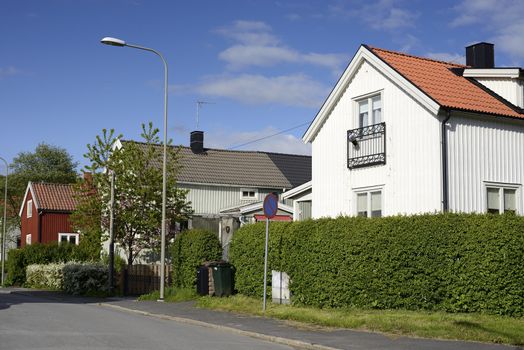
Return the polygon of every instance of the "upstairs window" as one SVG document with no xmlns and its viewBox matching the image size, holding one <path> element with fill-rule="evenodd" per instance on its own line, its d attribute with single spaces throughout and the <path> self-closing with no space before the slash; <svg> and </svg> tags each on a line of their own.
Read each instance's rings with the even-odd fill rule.
<svg viewBox="0 0 524 350">
<path fill-rule="evenodd" d="M 255 189 L 248 189 L 244 188 L 242 189 L 241 190 L 241 199 L 244 200 L 257 200 L 258 196 L 258 191 Z"/>
<path fill-rule="evenodd" d="M 501 186 L 487 186 L 487 212 L 494 214 L 500 214 L 508 212 L 512 213 L 516 213 L 517 207 L 516 190 L 518 189 L 514 188 Z"/>
<path fill-rule="evenodd" d="M 361 192 L 357 193 L 357 216 L 368 217 L 382 217 L 382 192 L 379 190 L 375 190 L 373 191 Z"/>
<path fill-rule="evenodd" d="M 377 124 L 382 122 L 382 109 L 381 94 L 377 94 L 360 100 L 358 102 L 359 124 L 359 128 L 365 127 L 371 125 Z"/>
<path fill-rule="evenodd" d="M 26 204 L 26 208 L 27 218 L 31 218 L 32 216 L 32 212 L 33 202 L 32 200 L 28 200 Z"/>
</svg>

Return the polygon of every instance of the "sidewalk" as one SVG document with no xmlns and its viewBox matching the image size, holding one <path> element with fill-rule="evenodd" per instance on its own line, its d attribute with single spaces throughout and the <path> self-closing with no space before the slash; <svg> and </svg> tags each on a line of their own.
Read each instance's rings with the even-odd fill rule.
<svg viewBox="0 0 524 350">
<path fill-rule="evenodd" d="M 436 340 L 385 335 L 384 334 L 341 329 L 327 330 L 314 327 L 304 327 L 294 326 L 284 321 L 271 319 L 196 308 L 193 302 L 171 303 L 162 303 L 150 301 L 141 301 L 114 299 L 99 303 L 105 307 L 111 307 L 130 312 L 136 312 L 150 316 L 172 319 L 176 321 L 195 324 L 207 327 L 218 328 L 281 343 L 300 348 L 321 349 L 358 349 L 419 350 L 442 350 L 446 349 L 467 350 L 498 350 L 523 349 L 522 347 L 508 346 L 471 342 Z"/>
<path fill-rule="evenodd" d="M 141 314 L 150 317 L 155 317 L 231 332 L 304 349 L 329 350 L 337 349 L 360 350 L 382 349 L 395 350 L 445 350 L 449 349 L 466 350 L 524 350 L 524 347 L 509 346 L 472 342 L 422 339 L 343 329 L 328 329 L 311 326 L 301 326 L 280 320 L 196 308 L 193 302 L 171 303 L 163 303 L 151 301 L 137 301 L 133 298 L 111 298 L 103 299 L 99 298 L 77 297 L 58 292 L 19 288 L 0 288 L 0 294 L 13 293 L 67 303 L 76 303 L 96 305 L 100 307 L 112 308 L 122 312 L 129 312 Z"/>
</svg>

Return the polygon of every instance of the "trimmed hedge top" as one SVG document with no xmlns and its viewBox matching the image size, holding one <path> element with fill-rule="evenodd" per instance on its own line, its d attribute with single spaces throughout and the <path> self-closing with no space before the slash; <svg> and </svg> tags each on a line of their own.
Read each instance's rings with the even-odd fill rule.
<svg viewBox="0 0 524 350">
<path fill-rule="evenodd" d="M 392 308 L 439 310 L 454 312 L 484 312 L 517 316 L 524 316 L 524 217 L 512 215 L 442 214 L 429 215 L 376 218 L 342 217 L 335 219 L 323 219 L 289 223 L 270 223 L 269 270 L 286 271 L 290 275 L 293 303 L 321 307 L 341 307 Z M 248 295 L 261 296 L 263 291 L 264 224 L 246 225 L 235 233 L 230 250 L 231 261 L 236 267 L 236 286 L 239 292 Z"/>
</svg>

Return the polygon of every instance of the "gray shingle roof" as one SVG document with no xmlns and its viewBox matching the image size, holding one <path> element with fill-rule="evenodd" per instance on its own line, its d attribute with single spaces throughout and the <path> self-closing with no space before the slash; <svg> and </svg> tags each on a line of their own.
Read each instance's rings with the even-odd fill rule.
<svg viewBox="0 0 524 350">
<path fill-rule="evenodd" d="M 211 149 L 206 149 L 200 154 L 193 153 L 189 147 L 180 147 L 180 162 L 182 167 L 177 180 L 182 183 L 222 184 L 277 189 L 283 188 L 290 189 L 311 180 L 311 156 L 254 151 L 246 151 Z M 161 166 L 161 158 L 156 165 Z M 124 146 L 127 141 L 121 141 Z"/>
</svg>

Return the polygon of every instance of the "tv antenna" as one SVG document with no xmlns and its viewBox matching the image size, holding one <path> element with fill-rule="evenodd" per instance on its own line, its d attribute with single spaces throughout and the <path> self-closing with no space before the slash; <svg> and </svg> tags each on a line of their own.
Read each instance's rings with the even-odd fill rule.
<svg viewBox="0 0 524 350">
<path fill-rule="evenodd" d="M 199 100 L 197 101 L 196 102 L 197 106 L 196 121 L 196 129 L 197 131 L 199 127 L 200 111 L 201 107 L 205 104 L 215 104 L 215 102 L 203 101 Z"/>
</svg>

